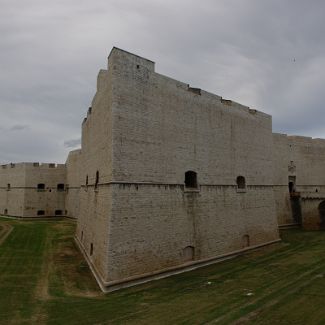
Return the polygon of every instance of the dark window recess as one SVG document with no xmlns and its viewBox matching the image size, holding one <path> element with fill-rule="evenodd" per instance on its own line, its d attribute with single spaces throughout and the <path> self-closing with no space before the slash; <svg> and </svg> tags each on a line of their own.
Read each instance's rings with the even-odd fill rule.
<svg viewBox="0 0 325 325">
<path fill-rule="evenodd" d="M 58 184 L 57 186 L 57 190 L 60 191 L 64 191 L 65 189 L 65 184 Z"/>
<path fill-rule="evenodd" d="M 194 247 L 192 246 L 188 246 L 183 249 L 183 255 L 184 261 L 192 261 L 194 258 Z"/>
<path fill-rule="evenodd" d="M 250 239 L 249 235 L 246 234 L 246 236 L 245 234 L 242 238 L 242 244 L 243 248 L 249 247 L 250 245 Z"/>
<path fill-rule="evenodd" d="M 289 192 L 292 193 L 294 192 L 294 183 L 293 182 L 289 182 L 288 186 L 289 188 Z"/>
<path fill-rule="evenodd" d="M 88 186 L 88 174 L 86 177 L 86 186 Z"/>
<path fill-rule="evenodd" d="M 196 188 L 198 187 L 197 178 L 197 173 L 193 171 L 187 171 L 185 174 L 185 187 L 188 188 Z"/>
<path fill-rule="evenodd" d="M 90 256 L 94 255 L 93 254 L 93 243 L 91 243 L 90 248 Z"/>
<path fill-rule="evenodd" d="M 98 188 L 99 178 L 99 171 L 96 172 L 95 188 L 96 190 Z"/>
<path fill-rule="evenodd" d="M 81 233 L 81 242 L 83 239 L 83 230 Z"/>
<path fill-rule="evenodd" d="M 318 207 L 320 219 L 321 223 L 320 221 L 320 229 L 325 229 L 325 201 L 322 201 L 319 205 Z"/>
<path fill-rule="evenodd" d="M 8 192 L 11 188 L 11 184 L 8 183 L 7 186 L 7 187 Z"/>
<path fill-rule="evenodd" d="M 246 188 L 246 184 L 245 177 L 241 176 L 238 176 L 236 181 L 238 189 L 244 189 Z"/>
<path fill-rule="evenodd" d="M 140 65 L 137 65 L 137 69 L 141 68 L 140 67 Z"/>
<path fill-rule="evenodd" d="M 38 210 L 37 213 L 38 216 L 45 215 L 45 211 L 43 210 Z"/>
<path fill-rule="evenodd" d="M 62 210 L 55 210 L 55 215 L 62 215 Z"/>
<path fill-rule="evenodd" d="M 289 176 L 288 181 L 289 194 L 290 193 L 294 193 L 296 190 L 296 176 Z"/>
<path fill-rule="evenodd" d="M 45 184 L 41 183 L 37 185 L 37 189 L 40 190 L 45 190 Z"/>
<path fill-rule="evenodd" d="M 8 213 L 8 209 L 4 209 L 4 214 L 7 215 Z"/>
<path fill-rule="evenodd" d="M 57 166 L 55 164 L 51 163 L 49 164 L 49 168 L 55 168 Z"/>
</svg>

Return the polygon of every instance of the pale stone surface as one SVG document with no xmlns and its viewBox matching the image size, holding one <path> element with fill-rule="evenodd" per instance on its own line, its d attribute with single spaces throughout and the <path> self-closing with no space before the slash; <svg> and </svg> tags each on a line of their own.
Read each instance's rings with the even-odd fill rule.
<svg viewBox="0 0 325 325">
<path fill-rule="evenodd" d="M 289 178 L 295 181 L 295 191 L 300 196 L 299 200 L 301 211 L 302 222 L 305 228 L 312 229 L 316 229 L 320 227 L 320 215 L 318 209 L 319 204 L 325 200 L 325 175 L 323 171 L 325 170 L 325 139 L 313 139 L 309 137 L 295 136 L 288 136 L 284 134 L 273 134 L 273 153 L 274 161 L 273 165 L 274 171 L 274 189 L 277 207 L 278 222 L 280 225 L 288 223 L 292 223 L 296 222 L 293 217 L 294 213 L 291 210 L 291 203 L 288 188 Z"/>
<path fill-rule="evenodd" d="M 45 210 L 45 216 L 55 215 L 55 210 L 62 210 L 71 218 L 78 218 L 76 239 L 101 286 L 115 288 L 131 285 L 164 274 L 169 275 L 176 272 L 211 263 L 222 257 L 279 240 L 278 225 L 297 224 L 297 208 L 305 228 L 318 228 L 322 226 L 318 205 L 325 200 L 325 140 L 288 136 L 284 134 L 272 134 L 271 116 L 156 73 L 154 62 L 113 47 L 108 60 L 108 69 L 99 71 L 96 93 L 82 125 L 82 149 L 70 152 L 65 165 L 54 166 L 25 163 L 0 167 L 0 214 L 24 217 L 36 217 L 39 210 Z M 197 173 L 194 188 L 185 188 L 185 172 Z M 237 182 L 239 176 L 245 177 L 245 186 L 241 189 Z M 45 183 L 45 191 L 37 191 L 37 183 Z M 288 185 L 290 181 L 294 182 L 294 192 L 290 195 Z M 56 190 L 59 183 L 65 184 L 65 192 Z"/>
<path fill-rule="evenodd" d="M 111 284 L 128 279 L 150 274 L 169 268 L 179 267 L 190 261 L 200 261 L 245 248 L 277 240 L 278 234 L 272 183 L 273 173 L 271 116 L 265 114 L 198 89 L 194 89 L 183 83 L 155 73 L 153 62 L 114 48 L 109 56 L 108 69 L 99 73 L 97 92 L 92 104 L 92 110 L 83 124 L 82 143 L 83 187 L 81 191 L 77 235 L 87 257 L 103 283 Z M 185 171 L 196 171 L 199 186 L 196 191 L 187 191 L 184 187 Z M 245 176 L 247 189 L 238 192 L 236 181 L 237 176 Z M 95 188 L 96 171 L 99 171 L 99 185 Z M 84 185 L 88 174 L 88 188 Z"/>
<path fill-rule="evenodd" d="M 61 215 L 65 215 L 65 190 L 58 190 L 58 184 L 65 184 L 66 174 L 66 170 L 65 165 L 30 163 L 19 163 L 15 164 L 2 165 L 0 168 L 0 213 L 6 215 L 20 217 L 39 217 Z M 44 189 L 38 189 L 38 184 L 45 184 Z M 38 211 L 45 211 L 40 215 Z"/>
<path fill-rule="evenodd" d="M 66 164 L 66 186 L 65 209 L 68 217 L 77 218 L 79 213 L 79 208 L 80 204 L 79 200 L 80 196 L 81 176 L 80 174 L 82 169 L 81 162 L 81 150 L 79 149 L 70 152 L 67 159 Z"/>
</svg>

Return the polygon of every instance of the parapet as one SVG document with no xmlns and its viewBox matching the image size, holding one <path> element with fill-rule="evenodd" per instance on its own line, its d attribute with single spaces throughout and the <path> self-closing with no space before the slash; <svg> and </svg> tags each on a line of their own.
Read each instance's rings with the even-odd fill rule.
<svg viewBox="0 0 325 325">
<path fill-rule="evenodd" d="M 118 48 L 117 47 L 113 47 L 108 57 L 108 69 L 112 63 L 113 65 L 115 61 L 116 63 L 120 60 L 127 61 L 131 61 L 135 63 L 137 67 L 137 68 L 144 67 L 153 72 L 155 71 L 155 62 L 154 62 L 150 60 L 134 54 Z"/>
<path fill-rule="evenodd" d="M 65 164 L 48 163 L 30 162 L 24 162 L 20 163 L 12 163 L 1 165 L 2 170 L 3 169 L 16 168 L 26 167 L 43 168 L 53 168 L 60 169 L 65 168 Z"/>
<path fill-rule="evenodd" d="M 276 133 L 273 133 L 273 137 L 280 138 L 281 138 L 288 141 L 288 144 L 299 145 L 311 145 L 324 146 L 325 148 L 325 139 L 319 138 L 314 138 L 306 136 L 292 135 Z"/>
</svg>

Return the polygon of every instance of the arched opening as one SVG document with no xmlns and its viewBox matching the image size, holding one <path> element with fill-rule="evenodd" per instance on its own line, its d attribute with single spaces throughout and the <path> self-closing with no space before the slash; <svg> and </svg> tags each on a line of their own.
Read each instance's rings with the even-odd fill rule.
<svg viewBox="0 0 325 325">
<path fill-rule="evenodd" d="M 249 247 L 250 245 L 250 239 L 249 235 L 246 234 L 246 236 L 245 234 L 242 238 L 242 244 L 243 248 Z"/>
<path fill-rule="evenodd" d="M 294 191 L 294 183 L 293 182 L 289 182 L 288 186 L 289 188 L 289 193 L 293 193 Z"/>
<path fill-rule="evenodd" d="M 99 179 L 99 171 L 97 171 L 96 174 L 95 185 L 95 189 L 99 188 L 98 187 Z"/>
<path fill-rule="evenodd" d="M 325 229 L 325 201 L 323 201 L 319 204 L 318 208 L 320 220 L 320 227 L 321 229 Z"/>
<path fill-rule="evenodd" d="M 188 188 L 196 188 L 198 187 L 197 178 L 197 173 L 193 171 L 187 171 L 185 174 L 185 187 Z"/>
<path fill-rule="evenodd" d="M 246 184 L 245 177 L 242 176 L 238 176 L 236 180 L 237 185 L 238 189 L 244 189 L 246 188 Z"/>
<path fill-rule="evenodd" d="M 37 185 L 37 190 L 42 190 L 40 191 L 45 190 L 45 184 L 41 183 Z"/>
<path fill-rule="evenodd" d="M 183 249 L 183 258 L 184 262 L 188 261 L 192 261 L 194 258 L 194 247 L 192 246 L 188 246 Z"/>
</svg>

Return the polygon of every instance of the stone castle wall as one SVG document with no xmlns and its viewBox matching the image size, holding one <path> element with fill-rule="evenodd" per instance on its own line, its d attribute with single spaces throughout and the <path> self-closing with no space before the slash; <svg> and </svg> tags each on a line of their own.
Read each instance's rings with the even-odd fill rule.
<svg viewBox="0 0 325 325">
<path fill-rule="evenodd" d="M 88 174 L 88 185 L 81 192 L 81 205 L 77 236 L 90 262 L 104 284 L 110 285 L 142 277 L 167 269 L 181 267 L 225 254 L 278 240 L 278 234 L 272 185 L 273 178 L 271 117 L 265 114 L 187 85 L 155 73 L 153 62 L 114 48 L 109 58 L 108 70 L 100 73 L 99 87 L 92 106 L 92 111 L 83 125 L 82 147 L 86 178 Z M 196 172 L 198 186 L 194 188 L 185 188 L 184 181 L 187 170 Z M 238 189 L 236 181 L 238 176 L 245 176 L 246 184 L 245 189 Z M 98 186 L 94 177 L 98 170 L 99 176 Z"/>
<path fill-rule="evenodd" d="M 0 213 L 6 215 L 20 217 L 40 217 L 65 215 L 65 188 L 66 170 L 65 165 L 30 163 L 20 163 L 16 164 L 1 165 L 0 169 Z M 62 185 L 58 187 L 59 183 Z"/>
<path fill-rule="evenodd" d="M 80 189 L 82 180 L 81 177 L 81 173 L 83 168 L 82 165 L 82 153 L 80 149 L 76 150 L 70 152 L 67 159 L 66 164 L 66 188 L 65 205 L 65 209 L 68 216 L 72 218 L 78 218 L 79 213 L 80 201 Z"/>
<path fill-rule="evenodd" d="M 0 166 L 0 214 L 7 215 L 18 216 L 22 216 L 24 212 L 25 203 L 24 202 L 25 174 L 25 168 L 24 164 L 9 164 Z"/>
<path fill-rule="evenodd" d="M 302 222 L 305 228 L 319 228 L 320 222 L 319 204 L 325 200 L 325 175 L 323 172 L 325 169 L 325 140 L 321 139 L 313 139 L 309 137 L 293 136 L 288 136 L 284 134 L 273 134 L 273 143 L 274 161 L 273 165 L 274 171 L 274 188 L 277 207 L 278 223 L 280 225 L 297 222 Z M 294 193 L 290 198 L 289 187 L 289 182 L 294 182 Z M 299 212 L 299 208 L 301 220 L 297 220 Z"/>
<path fill-rule="evenodd" d="M 109 56 L 107 69 L 99 71 L 96 93 L 82 125 L 82 149 L 70 152 L 65 165 L 29 163 L 12 164 L 0 166 L 0 214 L 21 217 L 39 217 L 61 215 L 78 218 L 76 236 L 77 241 L 102 288 L 111 290 L 213 262 L 225 256 L 277 241 L 279 237 L 277 226 L 301 223 L 308 229 L 325 228 L 325 176 L 322 172 L 325 166 L 325 140 L 288 136 L 284 134 L 272 134 L 271 116 L 157 73 L 154 62 L 121 50 L 114 48 Z M 38 188 L 38 184 L 44 184 L 44 188 Z"/>
</svg>

